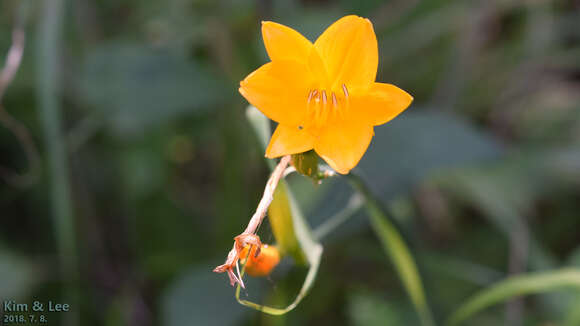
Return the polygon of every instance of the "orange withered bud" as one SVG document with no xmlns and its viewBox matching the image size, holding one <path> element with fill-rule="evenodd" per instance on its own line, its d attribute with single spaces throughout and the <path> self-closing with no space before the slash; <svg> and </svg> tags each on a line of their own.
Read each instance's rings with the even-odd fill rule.
<svg viewBox="0 0 580 326">
<path fill-rule="evenodd" d="M 256 255 L 257 246 L 251 246 L 251 252 L 249 254 L 249 259 L 245 266 L 245 271 L 250 275 L 256 277 L 268 276 L 280 260 L 280 255 L 278 249 L 274 246 L 270 246 L 266 244 L 263 244 Z M 248 249 L 250 246 L 245 246 L 240 254 L 240 259 L 242 264 L 245 263 L 248 256 Z"/>
</svg>

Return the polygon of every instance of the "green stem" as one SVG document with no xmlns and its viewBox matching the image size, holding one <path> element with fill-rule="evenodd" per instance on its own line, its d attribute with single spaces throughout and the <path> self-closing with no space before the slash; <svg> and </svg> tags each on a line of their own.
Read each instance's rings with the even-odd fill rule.
<svg viewBox="0 0 580 326">
<path fill-rule="evenodd" d="M 61 267 L 62 279 L 64 283 L 65 299 L 72 307 L 72 311 L 63 316 L 65 319 L 63 324 L 73 325 L 78 323 L 77 315 L 78 311 L 77 302 L 77 259 L 75 230 L 71 205 L 67 157 L 67 152 L 64 145 L 65 141 L 62 133 L 61 112 L 59 97 L 59 92 L 61 91 L 60 66 L 62 42 L 62 32 L 65 0 L 44 0 L 38 32 L 39 37 L 38 42 L 37 62 L 38 72 L 38 95 L 45 140 L 48 152 L 50 183 L 50 191 L 52 207 L 52 216 L 54 220 L 54 230 L 57 243 Z"/>
<path fill-rule="evenodd" d="M 352 187 L 364 197 L 372 228 L 380 240 L 385 250 L 393 262 L 399 276 L 421 320 L 422 325 L 427 326 L 435 325 L 432 315 L 426 300 L 421 279 L 416 265 L 408 247 L 396 223 L 366 185 L 362 179 L 352 172 L 346 176 Z"/>
<path fill-rule="evenodd" d="M 321 240 L 347 221 L 353 216 L 360 210 L 364 203 L 362 197 L 357 193 L 352 196 L 349 200 L 346 206 L 342 209 L 336 214 L 327 219 L 313 231 L 313 235 L 316 239 Z"/>
</svg>

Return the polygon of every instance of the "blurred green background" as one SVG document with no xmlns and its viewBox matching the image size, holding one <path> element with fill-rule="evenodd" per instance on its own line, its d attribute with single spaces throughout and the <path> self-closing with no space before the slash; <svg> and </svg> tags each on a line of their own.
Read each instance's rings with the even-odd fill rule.
<svg viewBox="0 0 580 326">
<path fill-rule="evenodd" d="M 259 200 L 269 173 L 256 137 L 245 117 L 246 102 L 237 92 L 239 80 L 268 60 L 260 35 L 260 20 L 271 20 L 293 27 L 313 41 L 330 24 L 347 13 L 368 17 L 373 22 L 379 43 L 379 81 L 396 84 L 415 96 L 411 107 L 391 123 L 375 128 L 376 136 L 357 169 L 378 198 L 390 209 L 408 241 L 422 276 L 428 301 L 437 321 L 442 321 L 472 294 L 512 274 L 580 266 L 580 1 L 572 0 L 411 1 L 407 0 L 332 1 L 196 0 L 139 1 L 87 0 L 65 1 L 61 17 L 54 10 L 59 1 L 1 0 L 0 5 L 0 56 L 2 63 L 11 44 L 12 29 L 20 19 L 27 36 L 21 68 L 3 96 L 0 133 L 0 300 L 51 300 L 72 304 L 77 325 L 417 325 L 419 321 L 396 273 L 361 210 L 321 240 L 325 249 L 314 288 L 294 311 L 277 318 L 238 305 L 225 275 L 210 272 L 225 259 L 233 238 L 244 229 Z M 537 295 L 489 308 L 470 319 L 466 325 L 579 325 L 580 297 L 575 291 Z M 318 186 L 298 175 L 289 180 L 308 221 L 314 229 L 343 209 L 353 193 L 343 179 L 337 178 Z M 283 305 L 293 299 L 303 280 L 303 272 L 286 259 L 269 279 L 251 280 L 244 295 L 269 304 Z M 54 208 L 70 206 L 72 240 L 61 239 Z M 5 112 L 23 124 L 31 139 L 20 142 Z M 65 165 L 61 176 L 50 165 L 61 147 Z M 54 105 L 62 110 L 62 126 L 55 125 L 48 113 Z M 52 313 L 49 325 L 66 324 L 67 314 Z M 263 242 L 275 242 L 267 222 L 260 231 Z M 59 259 L 58 248 L 70 243 L 74 252 Z M 54 182 L 70 185 L 70 202 L 61 188 L 54 188 Z M 48 130 L 61 130 L 55 139 Z"/>
</svg>

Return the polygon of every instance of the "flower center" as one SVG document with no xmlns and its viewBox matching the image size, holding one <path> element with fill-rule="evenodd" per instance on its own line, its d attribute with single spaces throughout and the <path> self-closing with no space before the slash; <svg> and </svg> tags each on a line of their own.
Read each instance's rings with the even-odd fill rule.
<svg viewBox="0 0 580 326">
<path fill-rule="evenodd" d="M 307 98 L 307 114 L 308 124 L 316 128 L 319 128 L 325 125 L 330 120 L 340 119 L 343 120 L 350 104 L 348 90 L 345 84 L 342 84 L 342 93 L 338 92 L 328 91 L 324 89 L 314 89 L 309 91 Z"/>
</svg>

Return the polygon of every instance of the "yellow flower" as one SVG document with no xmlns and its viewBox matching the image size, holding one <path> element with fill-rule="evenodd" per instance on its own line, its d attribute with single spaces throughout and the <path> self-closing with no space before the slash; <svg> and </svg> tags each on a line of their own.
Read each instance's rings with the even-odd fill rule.
<svg viewBox="0 0 580 326">
<path fill-rule="evenodd" d="M 313 150 L 339 173 L 346 174 L 359 162 L 369 145 L 374 132 L 372 127 L 388 122 L 408 107 L 412 100 L 410 95 L 394 85 L 375 82 L 378 63 L 378 46 L 372 23 L 367 19 L 352 15 L 342 18 L 330 26 L 313 44 L 294 29 L 272 22 L 262 22 L 262 32 L 265 46 L 271 61 L 248 75 L 240 84 L 240 93 L 252 104 L 268 117 L 279 123 L 266 150 L 266 157 L 271 158 Z"/>
</svg>

